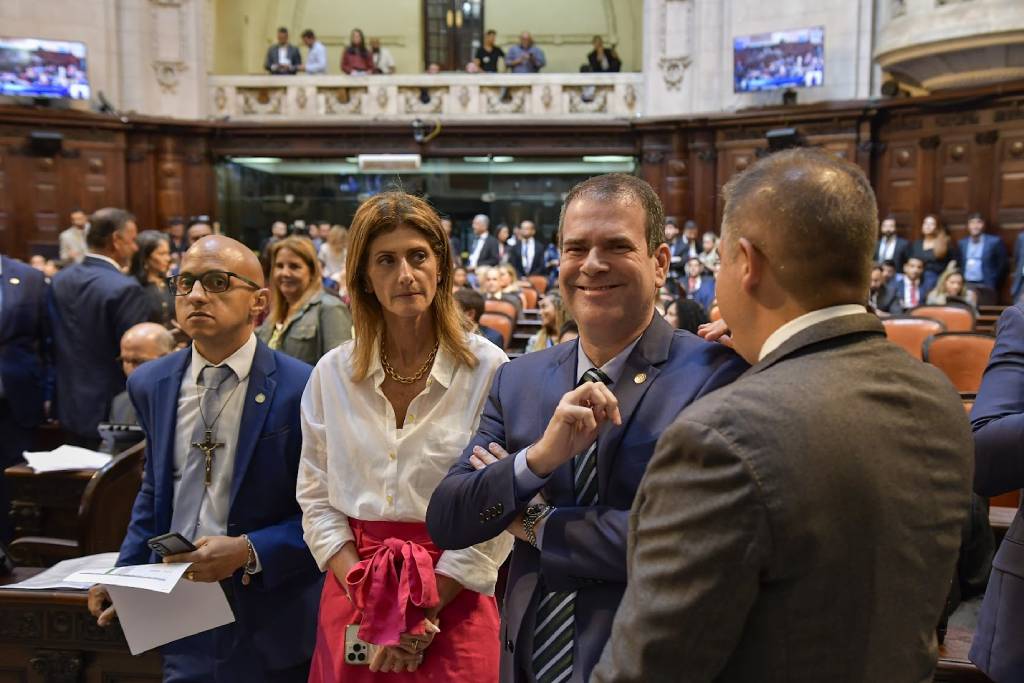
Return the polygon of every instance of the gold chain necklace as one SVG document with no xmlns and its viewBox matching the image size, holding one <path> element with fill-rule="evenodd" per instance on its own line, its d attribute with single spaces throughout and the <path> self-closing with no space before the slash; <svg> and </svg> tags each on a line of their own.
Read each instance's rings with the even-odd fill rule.
<svg viewBox="0 0 1024 683">
<path fill-rule="evenodd" d="M 416 373 L 410 377 L 403 376 L 397 373 L 388 360 L 386 352 L 381 345 L 380 356 L 381 364 L 387 375 L 397 382 L 408 385 L 419 381 L 429 370 L 436 356 L 440 343 L 436 343 L 426 361 Z"/>
</svg>

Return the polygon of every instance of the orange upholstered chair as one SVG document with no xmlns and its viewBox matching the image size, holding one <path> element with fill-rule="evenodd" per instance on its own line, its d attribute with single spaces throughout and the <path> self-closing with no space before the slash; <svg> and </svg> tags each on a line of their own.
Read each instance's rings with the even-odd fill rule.
<svg viewBox="0 0 1024 683">
<path fill-rule="evenodd" d="M 514 326 L 513 319 L 503 313 L 493 313 L 485 312 L 480 319 L 479 324 L 497 331 L 502 335 L 504 342 L 504 348 L 508 348 L 512 337 Z"/>
<path fill-rule="evenodd" d="M 512 302 L 495 299 L 485 299 L 485 311 L 489 313 L 499 313 L 505 315 L 513 321 L 517 320 L 518 312 L 515 305 Z"/>
<path fill-rule="evenodd" d="M 532 287 L 520 286 L 520 295 L 523 302 L 523 309 L 536 309 L 538 302 L 538 291 Z"/>
<path fill-rule="evenodd" d="M 544 294 L 548 286 L 548 281 L 546 277 L 542 275 L 531 275 L 527 278 L 539 294 Z"/>
<path fill-rule="evenodd" d="M 922 349 L 924 341 L 929 337 L 946 331 L 944 324 L 938 320 L 909 316 L 891 316 L 881 320 L 889 340 L 905 349 L 913 358 L 922 359 Z"/>
<path fill-rule="evenodd" d="M 975 316 L 974 311 L 964 306 L 950 305 L 922 305 L 907 311 L 910 316 L 929 318 L 940 321 L 946 326 L 946 330 L 950 332 L 973 332 L 975 328 Z"/>
<path fill-rule="evenodd" d="M 927 339 L 923 346 L 923 360 L 934 365 L 943 371 L 959 392 L 976 394 L 980 387 L 983 374 L 995 343 L 995 338 L 989 335 L 965 332 L 950 332 L 936 335 Z"/>
</svg>

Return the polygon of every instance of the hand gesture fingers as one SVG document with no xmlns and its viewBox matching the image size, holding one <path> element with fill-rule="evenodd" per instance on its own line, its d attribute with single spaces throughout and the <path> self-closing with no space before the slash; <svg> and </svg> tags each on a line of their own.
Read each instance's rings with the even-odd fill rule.
<svg viewBox="0 0 1024 683">
<path fill-rule="evenodd" d="M 485 450 L 482 446 L 474 446 L 473 453 L 470 457 L 470 462 L 473 467 L 478 470 L 482 469 L 508 456 L 508 452 L 496 443 L 492 442 L 488 445 L 489 450 Z"/>
<path fill-rule="evenodd" d="M 88 598 L 88 608 L 91 614 L 97 618 L 97 624 L 102 627 L 108 626 L 116 617 L 116 611 L 111 602 L 107 589 L 101 585 L 94 585 L 89 589 Z"/>
</svg>

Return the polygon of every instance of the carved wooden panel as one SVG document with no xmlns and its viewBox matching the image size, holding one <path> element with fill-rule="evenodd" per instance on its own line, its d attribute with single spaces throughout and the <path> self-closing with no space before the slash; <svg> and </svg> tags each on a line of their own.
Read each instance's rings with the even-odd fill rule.
<svg viewBox="0 0 1024 683">
<path fill-rule="evenodd" d="M 1024 128 L 1018 126 L 1015 130 L 1009 131 L 1003 135 L 997 144 L 997 169 L 993 192 L 994 196 L 995 218 L 1001 228 L 1016 231 L 1024 229 Z"/>
<path fill-rule="evenodd" d="M 888 143 L 879 165 L 879 176 L 875 183 L 880 217 L 891 213 L 895 216 L 900 234 L 906 237 L 911 237 L 916 229 L 918 192 L 918 157 L 920 150 L 915 140 L 902 140 Z"/>
<path fill-rule="evenodd" d="M 22 166 L 31 174 L 30 188 L 31 214 L 35 224 L 37 235 L 44 240 L 56 240 L 60 230 L 60 220 L 58 197 L 58 157 L 24 157 Z"/>
<path fill-rule="evenodd" d="M 973 137 L 966 135 L 947 135 L 942 138 L 938 152 L 937 184 L 936 191 L 937 212 L 945 226 L 949 228 L 955 238 L 959 238 L 965 230 L 966 215 L 978 207 L 972 207 L 973 184 L 976 180 L 971 174 L 975 153 Z"/>
</svg>

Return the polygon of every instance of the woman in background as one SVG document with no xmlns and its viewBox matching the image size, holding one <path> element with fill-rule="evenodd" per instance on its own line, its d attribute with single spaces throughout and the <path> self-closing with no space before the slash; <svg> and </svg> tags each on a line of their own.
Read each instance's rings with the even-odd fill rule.
<svg viewBox="0 0 1024 683">
<path fill-rule="evenodd" d="M 278 350 L 314 366 L 324 354 L 352 337 L 352 319 L 347 307 L 341 300 L 323 290 L 319 260 L 315 256 L 313 243 L 305 237 L 290 236 L 274 244 L 270 251 L 271 274 L 270 291 L 271 306 L 269 314 L 257 330 L 257 336 L 272 349 Z"/>
<path fill-rule="evenodd" d="M 503 351 L 471 332 L 452 294 L 449 243 L 435 211 L 422 199 L 399 192 L 384 192 L 366 201 L 354 215 L 347 273 L 356 324 L 355 339 L 328 353 L 313 371 L 301 407 L 303 442 L 297 488 L 305 537 L 314 558 L 327 575 L 322 595 L 310 681 L 497 681 L 499 658 L 499 617 L 493 593 L 499 567 L 511 549 L 511 536 L 506 534 L 467 549 L 440 551 L 431 540 L 424 522 L 429 497 L 475 432 L 494 373 L 507 359 Z M 358 639 L 371 643 L 369 667 L 346 662 L 346 639 L 353 638 L 358 623 Z"/>
<path fill-rule="evenodd" d="M 675 328 L 685 330 L 695 334 L 700 326 L 709 322 L 703 307 L 695 301 L 684 298 L 674 300 L 667 305 L 664 316 L 666 321 Z"/>
<path fill-rule="evenodd" d="M 138 249 L 132 258 L 130 273 L 143 287 L 149 305 L 150 315 L 149 320 L 169 328 L 174 327 L 175 313 L 174 296 L 166 282 L 171 264 L 170 238 L 164 233 L 156 230 L 144 230 L 136 238 Z"/>
<path fill-rule="evenodd" d="M 975 292 L 967 288 L 962 271 L 951 269 L 944 272 L 940 277 L 934 289 L 928 293 L 926 303 L 932 305 L 960 304 L 966 305 L 977 311 L 977 296 Z"/>
<path fill-rule="evenodd" d="M 367 46 L 364 34 L 361 29 L 356 28 L 351 31 L 349 45 L 343 50 L 340 68 L 346 75 L 366 75 L 372 73 L 374 67 L 372 54 Z"/>
<path fill-rule="evenodd" d="M 539 306 L 540 316 L 542 325 L 540 330 L 529 338 L 525 349 L 526 353 L 542 350 L 557 345 L 560 330 L 568 318 L 568 313 L 558 292 L 552 292 L 545 295 L 541 300 Z"/>
<path fill-rule="evenodd" d="M 926 215 L 922 222 L 921 229 L 921 239 L 914 241 L 911 247 L 910 256 L 921 259 L 924 265 L 924 269 L 921 286 L 923 291 L 931 291 L 935 286 L 941 274 L 946 270 L 950 263 L 961 263 L 957 245 L 952 239 L 947 229 L 941 223 L 935 215 Z"/>
<path fill-rule="evenodd" d="M 318 255 L 320 261 L 323 266 L 323 272 L 326 277 L 340 284 L 345 281 L 345 263 L 347 254 L 348 232 L 343 226 L 335 225 L 330 228 L 325 241 L 320 248 Z"/>
</svg>

